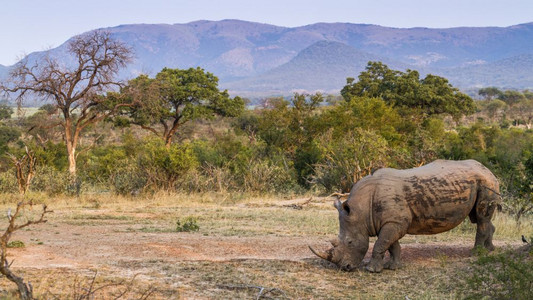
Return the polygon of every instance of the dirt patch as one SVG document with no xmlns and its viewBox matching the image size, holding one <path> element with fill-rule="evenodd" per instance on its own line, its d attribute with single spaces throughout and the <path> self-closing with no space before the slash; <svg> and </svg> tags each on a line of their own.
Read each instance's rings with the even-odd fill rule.
<svg viewBox="0 0 533 300">
<path fill-rule="evenodd" d="M 72 290 L 73 280 L 78 275 L 90 279 L 96 269 L 103 282 L 113 282 L 135 278 L 140 290 L 154 286 L 158 288 L 158 294 L 152 299 L 197 298 L 204 299 L 257 298 L 257 289 L 246 286 L 257 286 L 282 289 L 290 298 L 322 298 L 326 292 L 329 298 L 390 298 L 400 291 L 411 299 L 431 296 L 427 291 L 449 297 L 457 275 L 468 263 L 475 235 L 465 237 L 464 233 L 429 237 L 405 237 L 401 242 L 403 267 L 399 270 L 375 274 L 359 271 L 351 273 L 341 272 L 334 266 L 314 256 L 308 248 L 325 249 L 330 247 L 328 240 L 335 236 L 338 226 L 333 209 L 329 205 L 324 208 L 307 204 L 296 209 L 282 205 L 257 205 L 257 207 L 244 206 L 162 207 L 153 206 L 134 207 L 57 209 L 49 222 L 16 232 L 12 240 L 22 240 L 27 247 L 9 249 L 10 260 L 14 260 L 13 268 L 31 279 L 41 296 L 53 289 L 59 292 Z M 174 232 L 176 221 L 187 216 L 197 216 L 200 232 Z M 4 279 L 0 287 L 13 287 Z M 495 241 L 497 248 L 507 244 L 503 241 Z M 373 241 L 365 259 L 370 260 Z M 229 286 L 244 286 L 240 289 L 222 288 Z M 421 277 L 432 280 L 417 281 Z M 360 293 L 354 296 L 353 291 Z"/>
<path fill-rule="evenodd" d="M 16 261 L 15 266 L 40 268 L 61 267 L 80 268 L 97 267 L 110 264 L 119 260 L 162 260 L 170 262 L 185 261 L 227 261 L 243 259 L 254 259 L 299 261 L 315 257 L 308 249 L 308 244 L 321 250 L 330 247 L 323 237 L 260 236 L 256 237 L 222 236 L 205 236 L 199 233 L 160 232 L 152 233 L 131 231 L 128 225 L 63 225 L 56 227 L 44 225 L 39 230 L 19 232 L 12 238 L 29 242 L 25 248 L 10 249 L 10 256 Z M 420 244 L 413 243 L 402 245 L 402 260 L 406 263 L 435 260 L 444 257 L 457 259 L 470 257 L 471 245 L 464 242 L 431 242 Z M 372 248 L 372 243 L 366 258 L 369 259 Z"/>
</svg>

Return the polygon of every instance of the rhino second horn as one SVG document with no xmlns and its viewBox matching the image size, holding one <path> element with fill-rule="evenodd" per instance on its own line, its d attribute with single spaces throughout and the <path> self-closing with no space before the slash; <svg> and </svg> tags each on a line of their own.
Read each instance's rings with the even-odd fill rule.
<svg viewBox="0 0 533 300">
<path fill-rule="evenodd" d="M 310 246 L 308 246 L 311 251 L 317 256 L 323 259 L 331 262 L 331 254 L 329 254 L 325 252 L 321 251 L 317 251 L 315 250 Z"/>
<path fill-rule="evenodd" d="M 339 238 L 335 238 L 331 240 L 330 239 L 330 243 L 334 246 L 332 247 L 336 247 L 339 246 L 340 242 Z"/>
</svg>

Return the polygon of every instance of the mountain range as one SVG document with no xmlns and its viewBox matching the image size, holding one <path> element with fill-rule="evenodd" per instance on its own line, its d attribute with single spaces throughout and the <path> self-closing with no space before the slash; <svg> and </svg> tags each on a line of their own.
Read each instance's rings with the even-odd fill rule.
<svg viewBox="0 0 533 300">
<path fill-rule="evenodd" d="M 465 89 L 489 86 L 520 89 L 533 88 L 533 23 L 504 27 L 463 27 L 442 29 L 420 28 L 393 28 L 374 25 L 342 23 L 320 23 L 291 28 L 238 20 L 200 21 L 183 24 L 136 24 L 105 28 L 115 37 L 130 45 L 134 50 L 136 59 L 120 76 L 131 78 L 143 73 L 154 75 L 164 67 L 177 68 L 202 67 L 220 78 L 220 87 L 229 89 L 230 93 L 251 97 L 263 97 L 273 95 L 288 95 L 295 91 L 338 93 L 346 81 L 346 77 L 356 77 L 365 67 L 368 61 L 381 61 L 396 70 L 417 69 L 422 74 L 430 73 L 447 77 L 454 86 Z M 49 51 L 51 55 L 65 55 L 66 43 Z M 0 66 L 0 77 L 8 67 Z M 37 57 L 40 53 L 31 53 L 30 57 Z"/>
</svg>

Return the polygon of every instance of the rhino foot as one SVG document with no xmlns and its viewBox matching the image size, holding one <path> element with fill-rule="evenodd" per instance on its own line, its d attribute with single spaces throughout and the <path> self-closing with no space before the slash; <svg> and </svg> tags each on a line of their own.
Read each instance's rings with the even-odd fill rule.
<svg viewBox="0 0 533 300">
<path fill-rule="evenodd" d="M 373 259 L 369 262 L 369 264 L 364 268 L 368 271 L 374 273 L 378 273 L 382 271 L 383 269 L 383 263 L 384 262 Z"/>
<path fill-rule="evenodd" d="M 383 267 L 386 269 L 393 270 L 399 269 L 400 267 L 400 263 L 394 260 L 390 260 L 386 262 Z"/>
</svg>

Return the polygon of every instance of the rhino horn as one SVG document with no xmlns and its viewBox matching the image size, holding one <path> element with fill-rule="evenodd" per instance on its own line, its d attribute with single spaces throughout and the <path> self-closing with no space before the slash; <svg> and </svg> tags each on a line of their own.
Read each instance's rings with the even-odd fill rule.
<svg viewBox="0 0 533 300">
<path fill-rule="evenodd" d="M 335 238 L 331 240 L 330 239 L 330 243 L 334 246 L 332 247 L 336 247 L 339 246 L 340 242 L 339 238 Z"/>
<path fill-rule="evenodd" d="M 332 256 L 331 251 L 326 252 L 322 251 L 318 251 L 314 250 L 311 246 L 308 246 L 311 251 L 317 256 L 325 260 L 332 262 Z"/>
</svg>

